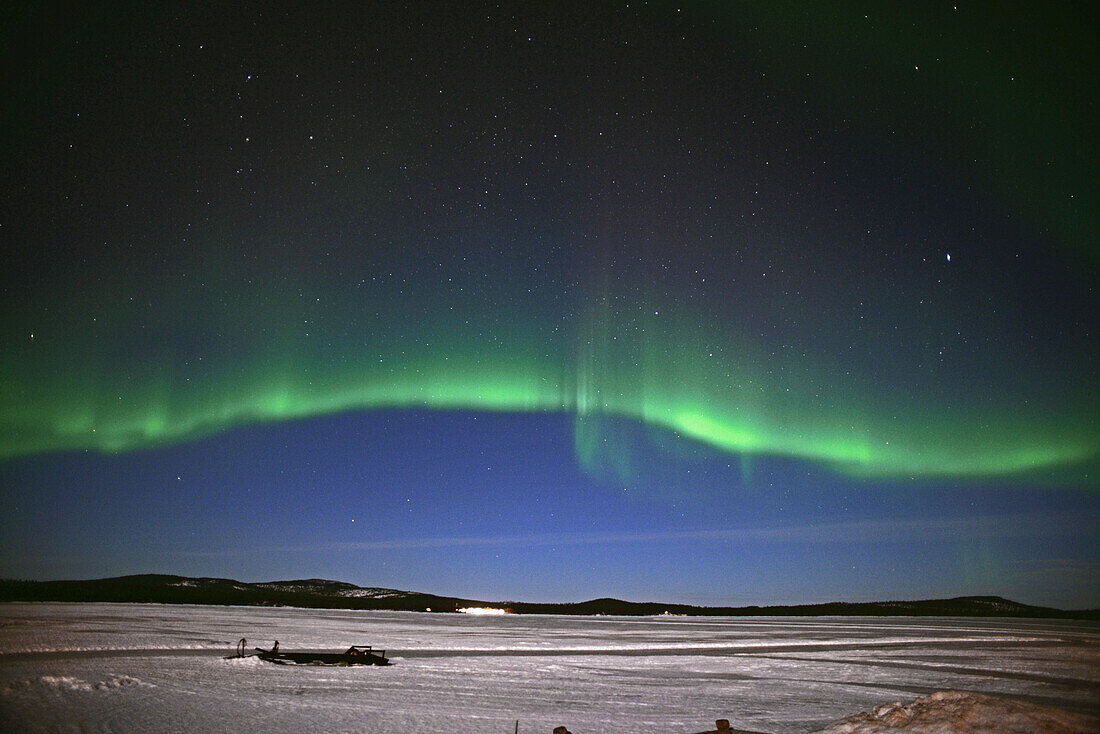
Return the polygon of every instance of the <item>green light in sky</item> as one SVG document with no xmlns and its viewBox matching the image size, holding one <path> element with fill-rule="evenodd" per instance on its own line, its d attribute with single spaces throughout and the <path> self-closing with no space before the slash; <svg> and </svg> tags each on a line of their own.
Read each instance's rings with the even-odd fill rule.
<svg viewBox="0 0 1100 734">
<path fill-rule="evenodd" d="M 1097 456 L 1097 437 L 1078 416 L 1045 422 L 1022 412 L 1014 415 L 998 405 L 956 420 L 938 405 L 887 403 L 872 384 L 862 394 L 853 387 L 830 383 L 810 368 L 769 370 L 751 342 L 726 336 L 727 349 L 719 359 L 706 345 L 715 339 L 681 313 L 677 318 L 649 318 L 641 329 L 621 329 L 621 316 L 602 306 L 592 310 L 575 341 L 573 367 L 560 346 L 548 349 L 535 326 L 514 323 L 479 342 L 470 338 L 407 346 L 400 344 L 379 356 L 344 348 L 309 353 L 287 338 L 254 350 L 230 367 L 196 376 L 155 364 L 137 373 L 101 364 L 95 374 L 66 371 L 62 354 L 37 369 L 9 370 L 0 415 L 0 456 L 6 458 L 62 450 L 127 451 L 193 439 L 239 425 L 383 408 L 465 409 L 508 412 L 568 412 L 577 415 L 577 455 L 582 464 L 610 466 L 618 474 L 630 474 L 629 462 L 602 431 L 602 418 L 634 420 L 732 454 L 784 456 L 821 463 L 841 473 L 865 477 L 993 476 L 1069 466 Z"/>
</svg>

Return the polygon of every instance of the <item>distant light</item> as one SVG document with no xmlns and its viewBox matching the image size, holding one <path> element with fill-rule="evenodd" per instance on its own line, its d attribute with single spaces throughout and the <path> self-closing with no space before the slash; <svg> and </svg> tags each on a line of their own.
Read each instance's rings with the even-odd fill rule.
<svg viewBox="0 0 1100 734">
<path fill-rule="evenodd" d="M 950 262 L 951 260 L 951 256 L 949 252 L 948 254 L 947 252 L 946 257 L 947 262 Z"/>
<path fill-rule="evenodd" d="M 505 609 L 482 607 L 469 607 L 465 608 L 459 608 L 458 612 L 466 614 L 482 616 L 497 615 L 503 615 L 507 613 Z"/>
</svg>

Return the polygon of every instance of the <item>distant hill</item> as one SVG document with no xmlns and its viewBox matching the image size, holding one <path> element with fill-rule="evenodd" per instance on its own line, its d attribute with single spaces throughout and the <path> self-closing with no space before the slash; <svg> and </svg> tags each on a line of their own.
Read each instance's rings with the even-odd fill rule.
<svg viewBox="0 0 1100 734">
<path fill-rule="evenodd" d="M 0 580 L 0 601 L 139 602 L 152 603 L 262 606 L 295 606 L 299 607 L 394 610 L 426 610 L 455 611 L 458 607 L 476 605 L 480 602 L 475 602 L 420 593 L 380 588 L 361 587 L 348 583 L 319 579 L 311 579 L 254 583 L 242 582 L 230 579 L 149 574 L 90 580 L 48 581 Z"/>
<path fill-rule="evenodd" d="M 631 602 L 607 598 L 572 604 L 537 604 L 517 603 L 506 605 L 515 613 L 646 615 L 729 616 L 938 616 L 1100 619 L 1100 610 L 1079 610 L 1069 611 L 1023 604 L 995 596 L 973 596 L 933 600 L 866 602 L 860 603 L 838 602 L 802 605 L 729 607 L 701 607 L 691 605 Z"/>
<path fill-rule="evenodd" d="M 127 602 L 177 604 L 269 606 L 382 610 L 454 612 L 465 607 L 495 607 L 522 614 L 608 615 L 641 616 L 668 614 L 694 616 L 936 616 L 1100 619 L 1100 610 L 1067 611 L 1018 603 L 995 596 L 977 596 L 935 600 L 852 603 L 840 602 L 821 604 L 777 606 L 710 607 L 652 602 L 635 602 L 605 598 L 576 603 L 493 602 L 374 587 L 362 587 L 339 581 L 312 579 L 250 583 L 230 579 L 149 574 L 90 580 L 48 581 L 0 580 L 0 601 Z"/>
</svg>

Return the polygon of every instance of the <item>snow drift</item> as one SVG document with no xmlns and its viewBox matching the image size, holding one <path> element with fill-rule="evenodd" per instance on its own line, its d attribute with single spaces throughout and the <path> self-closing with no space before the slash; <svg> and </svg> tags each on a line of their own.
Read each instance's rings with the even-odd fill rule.
<svg viewBox="0 0 1100 734">
<path fill-rule="evenodd" d="M 882 734 L 903 732 L 914 734 L 1085 734 L 1100 731 L 1100 718 L 1065 711 L 1024 701 L 956 691 L 941 691 L 905 704 L 898 702 L 878 706 L 869 713 L 861 713 L 847 718 L 823 730 L 820 734 Z"/>
</svg>

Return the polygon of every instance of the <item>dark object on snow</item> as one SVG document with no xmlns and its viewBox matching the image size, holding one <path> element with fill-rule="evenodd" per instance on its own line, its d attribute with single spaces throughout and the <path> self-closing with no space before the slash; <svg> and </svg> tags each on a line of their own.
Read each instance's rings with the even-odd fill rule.
<svg viewBox="0 0 1100 734">
<path fill-rule="evenodd" d="M 346 666 L 353 665 L 390 665 L 389 660 L 385 656 L 384 651 L 374 651 L 371 646 L 354 645 L 342 653 L 311 651 L 296 651 L 287 652 L 279 651 L 277 642 L 270 650 L 256 648 L 257 655 L 260 659 L 270 662 L 280 664 Z"/>
<path fill-rule="evenodd" d="M 761 733 L 732 727 L 728 719 L 717 719 L 715 723 L 716 728 L 699 734 L 763 734 Z"/>
<path fill-rule="evenodd" d="M 227 656 L 225 659 L 236 659 L 248 657 L 252 655 L 246 655 L 245 650 L 247 643 L 246 638 L 241 638 L 236 646 L 236 651 L 234 655 Z"/>
<path fill-rule="evenodd" d="M 558 726 L 553 730 L 553 734 L 570 734 L 566 727 L 562 726 Z"/>
</svg>

